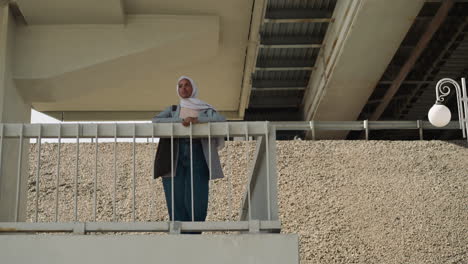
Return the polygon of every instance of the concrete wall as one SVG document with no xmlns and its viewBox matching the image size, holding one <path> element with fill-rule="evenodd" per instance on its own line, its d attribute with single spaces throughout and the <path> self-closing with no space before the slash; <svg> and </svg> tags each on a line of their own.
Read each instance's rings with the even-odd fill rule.
<svg viewBox="0 0 468 264">
<path fill-rule="evenodd" d="M 278 203 L 282 233 L 299 234 L 301 263 L 468 263 L 468 232 L 466 202 L 468 186 L 466 164 L 468 157 L 468 142 L 420 141 L 303 141 L 277 141 Z M 219 153 L 226 177 L 211 182 L 209 207 L 207 221 L 225 221 L 229 219 L 239 219 L 240 206 L 246 191 L 246 181 L 250 160 L 254 155 L 254 142 L 231 142 Z M 153 144 L 136 144 L 137 161 L 136 174 L 136 221 L 168 221 L 168 214 L 161 180 L 152 180 L 151 173 L 154 157 Z M 55 190 L 57 171 L 57 144 L 43 144 L 40 183 L 39 210 L 39 221 L 53 222 L 55 214 Z M 113 221 L 112 203 L 114 186 L 113 143 L 99 143 L 98 206 L 97 220 L 102 222 Z M 117 147 L 118 152 L 117 175 L 117 220 L 125 222 L 132 222 L 132 143 L 119 143 Z M 93 200 L 95 152 L 94 144 L 80 142 L 80 159 L 78 221 L 93 221 Z M 59 196 L 59 222 L 73 221 L 74 209 L 74 188 L 76 144 L 62 144 Z M 28 221 L 33 221 L 35 216 L 35 189 L 37 144 L 31 144 L 28 210 Z M 231 199 L 233 208 L 228 208 Z"/>
<path fill-rule="evenodd" d="M 45 263 L 49 264 L 58 263 L 80 264 L 85 263 L 109 263 L 116 264 L 139 263 L 222 263 L 226 264 L 243 263 L 267 264 L 282 263 L 299 263 L 298 246 L 298 235 L 261 234 L 253 235 L 172 235 L 163 236 L 133 235 L 86 236 L 70 235 L 17 236 L 5 235 L 0 238 L 0 252 L 2 263 Z"/>
</svg>

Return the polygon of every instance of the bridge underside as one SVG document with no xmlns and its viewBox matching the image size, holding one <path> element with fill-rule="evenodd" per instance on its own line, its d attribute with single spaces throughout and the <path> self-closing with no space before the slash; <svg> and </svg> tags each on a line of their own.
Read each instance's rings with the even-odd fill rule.
<svg viewBox="0 0 468 264">
<path fill-rule="evenodd" d="M 265 15 L 266 21 L 260 31 L 261 44 L 252 81 L 253 86 L 245 119 L 250 120 L 279 120 L 283 121 L 304 120 L 332 121 L 377 120 L 427 120 L 427 112 L 433 103 L 435 82 L 442 77 L 460 78 L 468 65 L 463 59 L 463 42 L 466 31 L 466 15 L 467 1 L 422 1 L 333 1 L 311 1 L 302 6 L 292 3 L 288 5 L 282 1 L 270 1 Z M 362 133 L 343 132 L 319 132 L 317 138 L 328 139 L 363 138 Z M 403 133 L 396 131 L 390 135 L 383 131 L 374 135 L 374 138 L 391 139 L 418 139 L 417 133 Z M 429 138 L 461 138 L 461 133 L 434 131 Z M 384 96 L 392 86 L 396 87 L 404 71 L 409 71 L 395 94 L 384 100 Z M 303 134 L 297 131 L 279 135 L 285 138 Z M 376 118 L 378 105 L 385 111 Z M 421 45 L 422 40 L 429 40 L 429 45 Z M 294 8 L 298 9 L 293 14 L 288 11 Z M 416 59 L 412 66 L 410 59 Z M 449 104 L 454 105 L 453 97 Z M 281 17 L 284 23 L 278 23 Z M 453 2 L 453 6 L 446 3 Z"/>
<path fill-rule="evenodd" d="M 20 0 L 9 5 L 10 14 L 15 18 L 9 22 L 13 45 L 11 70 L 15 86 L 25 102 L 37 110 L 62 120 L 147 120 L 169 105 L 177 104 L 176 83 L 178 76 L 185 75 L 192 77 L 200 87 L 199 98 L 206 100 L 231 119 L 242 119 L 244 106 L 239 105 L 242 94 L 242 79 L 253 0 L 235 1 L 220 0 L 190 1 L 137 0 L 127 1 L 113 0 L 91 1 Z"/>
<path fill-rule="evenodd" d="M 200 86 L 199 97 L 211 103 L 230 120 L 273 121 L 317 120 L 322 121 L 387 120 L 407 120 L 426 119 L 426 113 L 433 101 L 433 84 L 442 77 L 458 78 L 465 75 L 467 67 L 464 41 L 467 30 L 465 15 L 468 4 L 465 0 L 442 1 L 436 0 L 359 0 L 355 1 L 329 0 L 297 1 L 273 0 L 214 1 L 114 0 L 92 1 L 16 0 L 5 7 L 11 19 L 4 19 L 2 27 L 8 29 L 0 53 L 5 62 L 1 69 L 11 81 L 3 85 L 11 87 L 21 103 L 63 121 L 148 120 L 167 106 L 179 102 L 175 90 L 175 79 L 184 74 L 193 77 Z M 344 132 L 318 133 L 317 138 L 362 138 L 362 134 Z M 457 138 L 459 134 L 435 132 L 434 138 Z M 285 138 L 303 134 L 293 131 L 278 135 Z M 449 107 L 455 99 L 448 98 Z M 402 134 L 403 139 L 411 135 Z"/>
</svg>

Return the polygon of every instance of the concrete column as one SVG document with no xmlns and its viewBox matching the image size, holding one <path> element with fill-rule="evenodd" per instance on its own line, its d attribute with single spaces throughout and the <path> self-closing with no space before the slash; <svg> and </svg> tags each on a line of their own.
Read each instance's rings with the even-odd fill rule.
<svg viewBox="0 0 468 264">
<path fill-rule="evenodd" d="M 16 25 L 9 8 L 8 5 L 1 5 L 0 8 L 0 123 L 30 123 L 31 106 L 25 102 L 16 89 L 13 73 L 13 69 Z M 11 221 L 15 221 L 17 198 L 18 168 L 19 145 L 19 139 L 3 139 L 3 147 L 0 174 L 0 221 L 4 222 Z M 28 168 L 28 158 L 29 140 L 23 140 L 22 165 L 20 169 L 20 193 L 18 217 L 18 221 L 25 221 L 26 217 L 27 184 Z"/>
<path fill-rule="evenodd" d="M 303 102 L 303 108 L 304 120 L 331 121 L 354 121 L 359 115 L 378 82 L 413 23 L 425 1 L 421 0 L 408 1 L 404 0 L 339 0 L 334 11 L 334 22 L 330 24 L 324 40 L 324 46 L 321 51 L 316 65 L 316 69 L 312 74 Z M 321 131 L 316 134 L 320 138 L 344 138 L 348 132 L 325 132 Z"/>
</svg>

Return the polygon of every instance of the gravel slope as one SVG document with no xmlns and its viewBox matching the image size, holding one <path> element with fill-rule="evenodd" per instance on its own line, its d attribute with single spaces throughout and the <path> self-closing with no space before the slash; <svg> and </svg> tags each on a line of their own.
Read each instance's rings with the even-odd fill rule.
<svg viewBox="0 0 468 264">
<path fill-rule="evenodd" d="M 416 141 L 278 141 L 277 149 L 278 161 L 280 216 L 284 233 L 299 233 L 301 263 L 468 263 L 468 145 L 464 142 Z M 221 153 L 226 178 L 212 182 L 208 220 L 237 219 L 242 195 L 245 187 L 246 163 L 253 155 L 253 143 L 231 142 Z M 167 215 L 161 182 L 150 178 L 155 144 L 136 144 L 136 221 L 166 221 Z M 57 144 L 42 144 L 39 206 L 38 215 L 39 221 L 55 221 L 55 208 L 57 165 Z M 97 221 L 109 221 L 113 219 L 114 164 L 113 143 L 101 143 L 99 147 L 98 163 L 97 194 L 98 199 L 96 217 Z M 133 172 L 132 145 L 128 143 L 118 143 L 117 174 L 116 219 L 120 221 L 131 221 L 133 217 Z M 93 221 L 95 145 L 83 143 L 80 147 L 80 164 L 78 180 L 78 221 Z M 76 144 L 62 144 L 59 189 L 59 221 L 72 221 L 74 217 L 74 179 L 76 172 Z M 28 211 L 29 221 L 34 221 L 35 215 L 37 145 L 31 143 Z"/>
</svg>

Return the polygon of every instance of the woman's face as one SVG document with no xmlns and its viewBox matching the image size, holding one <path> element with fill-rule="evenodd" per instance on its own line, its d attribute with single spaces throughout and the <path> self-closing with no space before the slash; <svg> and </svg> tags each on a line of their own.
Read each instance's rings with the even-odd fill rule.
<svg viewBox="0 0 468 264">
<path fill-rule="evenodd" d="M 190 98 L 191 94 L 192 96 L 193 89 L 190 81 L 186 79 L 183 79 L 179 81 L 178 85 L 178 89 L 179 95 L 183 98 Z"/>
</svg>

